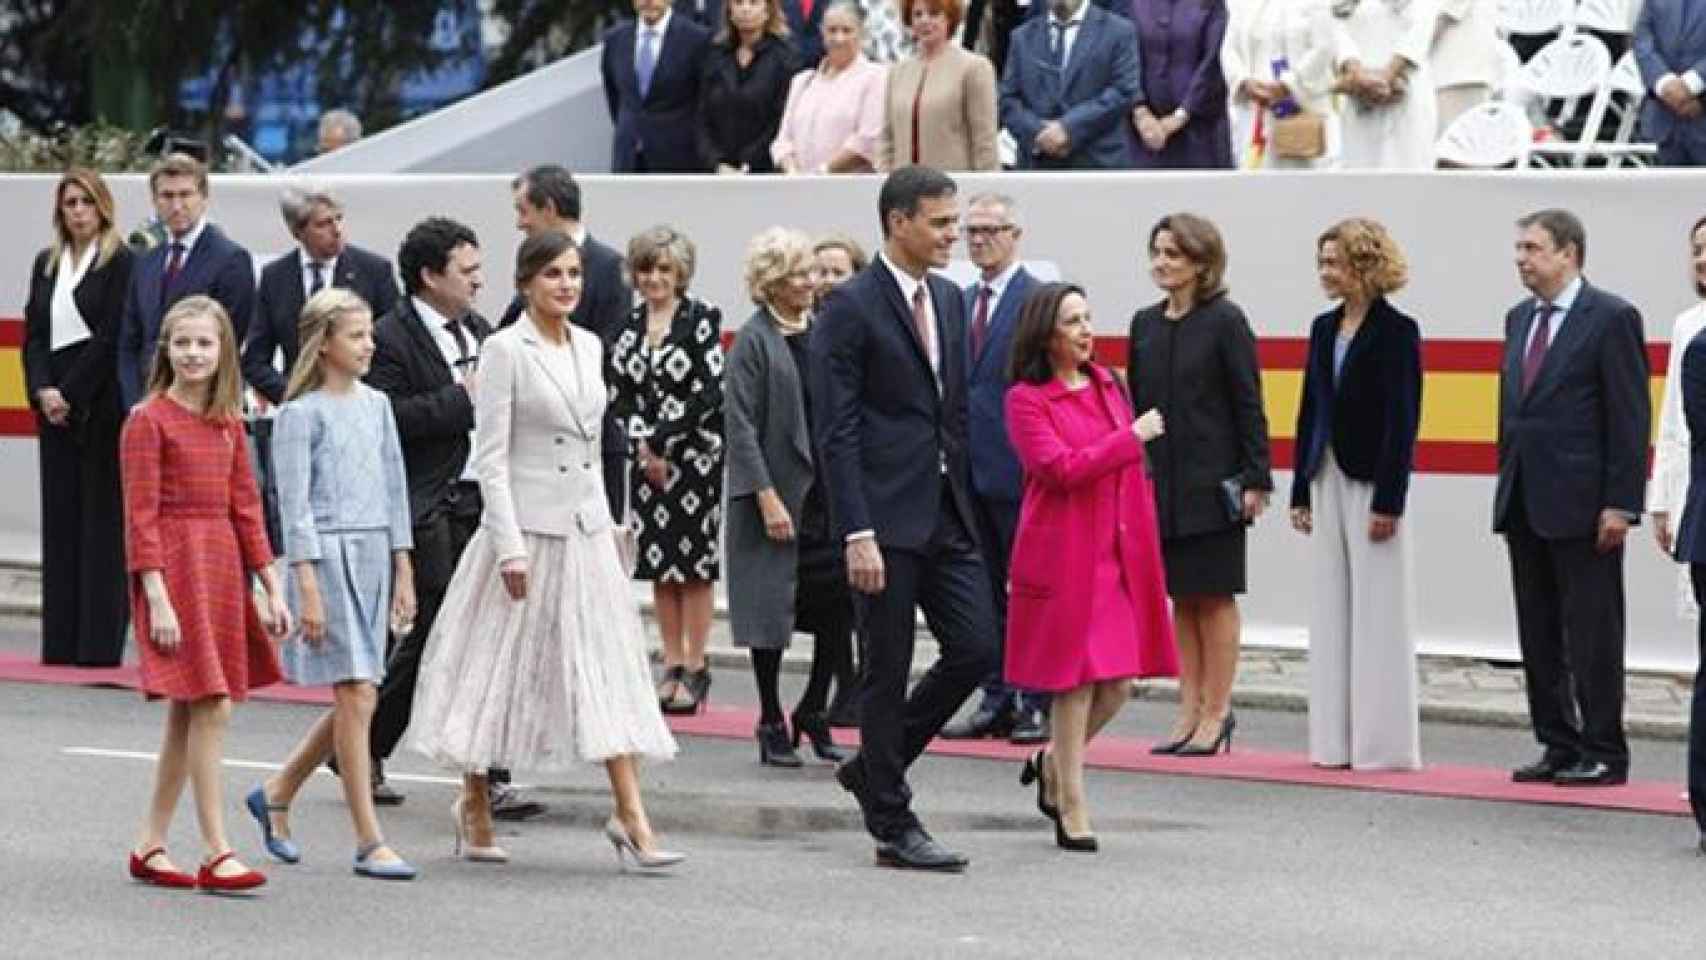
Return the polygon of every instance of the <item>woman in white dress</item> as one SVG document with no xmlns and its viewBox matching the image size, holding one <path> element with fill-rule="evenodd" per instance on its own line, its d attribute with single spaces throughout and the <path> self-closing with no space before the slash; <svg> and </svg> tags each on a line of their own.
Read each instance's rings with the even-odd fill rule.
<svg viewBox="0 0 1706 960">
<path fill-rule="evenodd" d="M 1667 558 L 1674 552 L 1673 538 L 1685 504 L 1690 480 L 1690 433 L 1683 413 L 1681 395 L 1681 367 L 1683 355 L 1690 342 L 1706 328 L 1706 216 L 1695 223 L 1690 233 L 1690 254 L 1695 290 L 1703 300 L 1676 316 L 1671 339 L 1652 475 L 1648 490 L 1647 507 L 1653 518 L 1654 537 Z M 1677 612 L 1680 619 L 1698 620 L 1699 609 L 1693 595 L 1689 566 L 1682 565 L 1678 574 Z"/>
<path fill-rule="evenodd" d="M 632 856 L 642 867 L 664 867 L 684 858 L 660 850 L 641 801 L 637 757 L 670 758 L 677 750 L 652 690 L 640 619 L 622 563 L 603 487 L 599 443 L 605 405 L 601 342 L 568 320 L 582 290 L 582 261 L 572 240 L 550 230 L 526 240 L 517 253 L 516 284 L 527 307 L 524 319 L 483 342 L 476 395 L 475 466 L 485 503 L 482 521 L 453 575 L 421 665 L 410 736 L 413 749 L 464 774 L 464 790 L 454 809 L 459 850 L 470 860 L 505 861 L 509 855 L 494 844 L 485 773 L 493 767 L 553 771 L 578 762 L 603 762 L 609 777 L 616 809 L 603 828 L 620 860 Z"/>
<path fill-rule="evenodd" d="M 1342 138 L 1341 167 L 1345 169 L 1426 170 L 1435 167 L 1434 146 L 1437 122 L 1436 93 L 1429 65 L 1429 55 L 1438 8 L 1434 0 L 1331 0 L 1330 9 L 1333 18 L 1336 91 L 1346 95 L 1341 114 Z"/>
<path fill-rule="evenodd" d="M 1334 43 L 1332 25 L 1325 0 L 1233 0 L 1220 59 L 1230 95 L 1233 157 L 1240 168 L 1303 169 L 1332 166 L 1337 152 L 1338 126 L 1332 96 Z M 1263 139 L 1271 139 L 1275 116 L 1272 107 L 1289 99 L 1305 110 L 1320 114 L 1325 121 L 1326 148 L 1322 158 L 1298 159 L 1279 157 L 1273 149 L 1253 149 L 1260 117 Z"/>
</svg>

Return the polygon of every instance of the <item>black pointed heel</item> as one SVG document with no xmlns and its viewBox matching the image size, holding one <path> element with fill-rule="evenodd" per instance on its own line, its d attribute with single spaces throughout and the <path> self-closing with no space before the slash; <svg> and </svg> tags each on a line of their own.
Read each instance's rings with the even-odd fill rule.
<svg viewBox="0 0 1706 960">
<path fill-rule="evenodd" d="M 1057 847 L 1072 852 L 1083 852 L 1094 853 L 1099 851 L 1099 843 L 1097 837 L 1093 834 L 1081 836 L 1074 836 L 1066 832 L 1061 822 L 1057 820 L 1055 824 L 1055 835 Z"/>
<path fill-rule="evenodd" d="M 1046 817 L 1053 821 L 1059 830 L 1060 813 L 1057 807 L 1048 803 L 1046 797 L 1046 768 L 1044 764 L 1046 750 L 1039 750 L 1026 760 L 1020 772 L 1020 782 L 1022 786 L 1028 786 L 1034 782 L 1036 786 L 1036 808 Z"/>
<path fill-rule="evenodd" d="M 848 758 L 848 752 L 836 745 L 825 712 L 820 710 L 806 713 L 795 711 L 790 718 L 792 733 L 792 746 L 797 750 L 803 735 L 810 742 L 813 753 L 820 760 L 838 763 Z"/>
<path fill-rule="evenodd" d="M 755 730 L 755 737 L 758 744 L 761 765 L 789 768 L 797 768 L 803 765 L 802 761 L 790 744 L 789 734 L 785 726 L 780 721 L 772 723 L 760 723 Z"/>
<path fill-rule="evenodd" d="M 1205 746 L 1188 743 L 1177 750 L 1174 755 L 1196 757 L 1213 756 L 1222 752 L 1230 754 L 1236 723 L 1235 713 L 1229 712 L 1218 735 L 1213 742 Z"/>
</svg>

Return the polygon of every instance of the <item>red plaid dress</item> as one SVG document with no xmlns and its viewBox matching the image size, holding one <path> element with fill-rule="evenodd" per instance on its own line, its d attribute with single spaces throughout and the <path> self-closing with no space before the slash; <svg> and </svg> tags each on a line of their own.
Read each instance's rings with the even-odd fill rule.
<svg viewBox="0 0 1706 960">
<path fill-rule="evenodd" d="M 252 601 L 247 573 L 271 562 L 257 486 L 252 473 L 242 425 L 238 420 L 212 423 L 162 395 L 146 402 L 130 415 L 121 434 L 121 465 L 127 518 L 126 541 L 133 620 L 140 656 L 142 690 L 148 697 L 187 701 L 220 695 L 243 701 L 249 690 L 277 682 L 281 677 L 278 661 Z M 181 646 L 169 655 L 150 642 L 149 604 L 141 587 L 140 573 L 160 569 L 182 634 Z"/>
</svg>

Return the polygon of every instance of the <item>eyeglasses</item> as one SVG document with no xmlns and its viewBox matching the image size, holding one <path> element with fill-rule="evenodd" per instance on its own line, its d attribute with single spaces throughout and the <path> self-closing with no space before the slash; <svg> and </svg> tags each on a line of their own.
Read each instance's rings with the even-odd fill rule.
<svg viewBox="0 0 1706 960">
<path fill-rule="evenodd" d="M 999 225 L 972 225 L 965 228 L 966 235 L 971 236 L 995 237 L 1013 229 L 1013 224 L 1001 224 Z"/>
</svg>

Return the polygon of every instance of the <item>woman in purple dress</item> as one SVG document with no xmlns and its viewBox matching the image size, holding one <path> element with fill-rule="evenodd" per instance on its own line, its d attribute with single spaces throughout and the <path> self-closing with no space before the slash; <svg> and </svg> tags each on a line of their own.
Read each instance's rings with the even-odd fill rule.
<svg viewBox="0 0 1706 960">
<path fill-rule="evenodd" d="M 1227 0 L 1131 0 L 1128 17 L 1137 29 L 1143 96 L 1131 115 L 1128 132 L 1132 150 L 1132 166 L 1142 169 L 1224 169 L 1232 167 L 1231 141 L 1227 107 L 1227 88 L 1219 59 L 1228 19 Z"/>
</svg>

